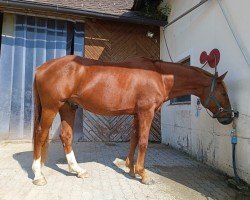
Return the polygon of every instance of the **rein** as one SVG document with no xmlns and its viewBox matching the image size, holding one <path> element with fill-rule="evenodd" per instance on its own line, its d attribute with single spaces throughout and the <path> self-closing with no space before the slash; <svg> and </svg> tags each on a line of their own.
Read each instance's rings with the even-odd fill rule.
<svg viewBox="0 0 250 200">
<path fill-rule="evenodd" d="M 217 83 L 216 79 L 218 76 L 217 70 L 213 78 L 211 83 L 210 92 L 207 98 L 206 99 L 204 106 L 206 109 L 206 110 L 210 117 L 215 118 L 224 118 L 222 117 L 218 117 L 220 113 L 225 112 L 231 113 L 231 115 L 234 111 L 230 109 L 226 108 L 228 109 L 222 107 L 219 101 L 214 94 L 214 93 Z M 214 101 L 217 107 L 217 113 L 212 115 L 208 112 L 206 106 L 207 108 L 207 105 L 212 101 Z"/>
</svg>

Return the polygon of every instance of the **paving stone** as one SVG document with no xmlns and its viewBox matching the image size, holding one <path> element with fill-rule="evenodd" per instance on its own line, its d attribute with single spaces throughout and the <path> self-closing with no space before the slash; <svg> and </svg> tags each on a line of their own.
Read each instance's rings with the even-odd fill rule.
<svg viewBox="0 0 250 200">
<path fill-rule="evenodd" d="M 57 200 L 66 199 L 76 200 L 81 199 L 113 199 L 118 200 L 127 199 L 131 200 L 136 199 L 157 199 L 178 200 L 223 199 L 233 199 L 237 196 L 237 192 L 227 186 L 225 177 L 221 174 L 177 151 L 169 148 L 162 144 L 150 144 L 146 159 L 147 170 L 156 183 L 148 186 L 141 183 L 141 177 L 131 178 L 128 174 L 128 170 L 124 165 L 124 159 L 128 153 L 129 143 L 116 143 L 116 146 L 110 146 L 100 142 L 92 143 L 78 143 L 74 144 L 75 154 L 80 166 L 88 170 L 90 177 L 85 179 L 76 178 L 76 175 L 68 172 L 68 166 L 63 152 L 61 143 L 57 142 L 50 143 L 49 156 L 48 162 L 43 168 L 43 172 L 48 182 L 47 186 L 39 187 L 32 184 L 33 173 L 31 169 L 32 159 L 32 147 L 31 143 L 14 143 L 0 143 L 0 200 L 15 199 L 21 200 L 38 199 L 44 200 L 51 199 Z M 118 165 L 116 161 L 119 161 Z"/>
</svg>

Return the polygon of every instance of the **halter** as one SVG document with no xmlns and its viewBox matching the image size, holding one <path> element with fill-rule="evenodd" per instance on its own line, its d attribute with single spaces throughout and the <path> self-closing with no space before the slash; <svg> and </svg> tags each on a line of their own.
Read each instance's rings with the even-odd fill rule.
<svg viewBox="0 0 250 200">
<path fill-rule="evenodd" d="M 230 109 L 226 109 L 222 107 L 219 101 L 214 94 L 214 93 L 216 86 L 217 82 L 216 78 L 218 77 L 218 73 L 216 69 L 215 74 L 213 78 L 211 83 L 210 92 L 207 98 L 206 99 L 204 106 L 205 107 L 207 112 L 210 116 L 210 117 L 215 118 L 224 118 L 222 117 L 218 117 L 220 113 L 225 112 L 232 113 L 230 114 L 234 113 L 234 111 Z M 217 107 L 217 111 L 218 110 L 216 114 L 211 115 L 207 110 L 207 108 L 206 108 L 210 101 L 214 101 Z"/>
</svg>

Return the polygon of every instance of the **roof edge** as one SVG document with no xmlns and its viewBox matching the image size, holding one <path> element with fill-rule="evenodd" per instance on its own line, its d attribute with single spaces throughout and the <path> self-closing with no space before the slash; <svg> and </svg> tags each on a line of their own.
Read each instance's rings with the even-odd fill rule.
<svg viewBox="0 0 250 200">
<path fill-rule="evenodd" d="M 54 5 L 50 4 L 51 5 L 41 3 L 33 2 L 24 2 L 20 0 L 2 0 L 1 2 L 0 0 L 0 5 L 8 7 L 16 7 L 26 9 L 32 9 L 37 10 L 50 11 L 60 13 L 73 14 L 82 15 L 88 17 L 104 19 L 114 21 L 119 21 L 137 24 L 150 25 L 159 26 L 163 26 L 167 24 L 167 22 L 165 21 L 161 21 L 148 18 L 143 18 L 145 19 L 139 18 L 135 18 L 126 16 L 109 14 L 99 12 L 83 10 L 65 7 L 63 6 Z"/>
</svg>

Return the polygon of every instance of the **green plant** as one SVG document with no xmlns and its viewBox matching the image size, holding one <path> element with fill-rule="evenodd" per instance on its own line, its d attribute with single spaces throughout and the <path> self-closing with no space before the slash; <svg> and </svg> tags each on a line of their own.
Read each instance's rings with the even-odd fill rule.
<svg viewBox="0 0 250 200">
<path fill-rule="evenodd" d="M 165 4 L 165 5 L 159 8 L 159 12 L 163 15 L 167 17 L 170 15 L 171 11 L 171 6 L 169 4 Z"/>
<path fill-rule="evenodd" d="M 144 0 L 144 5 L 142 10 L 145 16 L 151 17 L 151 18 L 159 20 L 167 20 L 168 17 L 171 11 L 171 9 L 170 5 L 167 4 L 159 6 L 162 2 L 164 0 Z"/>
</svg>

